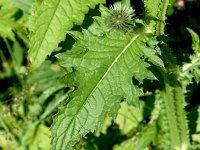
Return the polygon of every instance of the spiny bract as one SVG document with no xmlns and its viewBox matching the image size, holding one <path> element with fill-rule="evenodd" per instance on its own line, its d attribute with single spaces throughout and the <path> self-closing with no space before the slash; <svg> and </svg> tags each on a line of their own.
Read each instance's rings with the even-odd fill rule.
<svg viewBox="0 0 200 150">
<path fill-rule="evenodd" d="M 111 6 L 108 12 L 107 23 L 109 26 L 115 30 L 121 31 L 125 31 L 125 32 L 129 30 L 130 30 L 130 29 L 133 25 L 133 21 L 132 17 L 135 15 L 134 12 L 133 8 L 129 6 L 122 5 L 120 2 L 116 2 L 115 4 Z"/>
</svg>

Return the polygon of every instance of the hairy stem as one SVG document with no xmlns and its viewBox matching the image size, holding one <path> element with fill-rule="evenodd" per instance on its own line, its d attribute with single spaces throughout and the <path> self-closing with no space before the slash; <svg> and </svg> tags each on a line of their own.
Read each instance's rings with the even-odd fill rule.
<svg viewBox="0 0 200 150">
<path fill-rule="evenodd" d="M 176 107 L 174 101 L 171 86 L 170 88 L 169 84 L 166 84 L 165 87 L 161 93 L 161 100 L 163 104 L 163 108 L 164 107 L 162 111 L 163 111 L 162 114 L 166 117 L 165 119 L 167 120 L 163 120 L 164 122 L 164 126 L 161 128 L 166 128 L 165 134 L 168 134 L 170 135 L 167 137 L 166 135 L 163 137 L 165 137 L 169 138 L 169 139 L 164 138 L 165 142 L 165 143 L 169 143 L 170 148 L 167 149 L 172 149 L 174 146 L 174 148 L 179 146 L 180 144 L 180 138 L 179 134 L 177 118 L 176 113 Z M 167 146 L 165 145 L 165 147 L 169 147 Z M 164 127 L 165 126 L 167 127 Z"/>
<path fill-rule="evenodd" d="M 163 73 L 161 73 L 163 80 L 162 89 L 160 92 L 161 98 L 160 100 L 162 101 L 164 109 L 163 110 L 164 120 L 166 127 L 162 127 L 166 129 L 165 134 L 167 134 L 170 136 L 164 136 L 168 138 L 166 139 L 165 143 L 169 143 L 169 147 L 166 149 L 177 149 L 186 150 L 189 145 L 189 132 L 188 127 L 185 110 L 184 111 L 185 104 L 184 89 L 181 84 L 178 80 L 179 75 L 177 66 L 176 65 L 176 61 L 173 56 L 171 50 L 170 52 L 170 48 L 165 45 L 162 45 L 161 47 L 163 59 L 164 62 L 166 67 L 166 71 L 160 71 Z M 155 31 L 154 33 L 158 36 L 164 35 L 164 31 L 166 15 L 167 8 L 169 4 L 169 0 L 161 0 L 158 6 L 157 11 L 157 17 L 155 27 Z"/>
<path fill-rule="evenodd" d="M 170 141 L 170 149 L 176 148 L 177 149 L 186 150 L 189 145 L 189 132 L 186 115 L 184 108 L 185 107 L 185 103 L 184 88 L 178 80 L 178 79 L 180 75 L 178 69 L 179 68 L 175 65 L 176 63 L 175 59 L 173 57 L 169 47 L 167 45 L 163 45 L 161 46 L 163 59 L 167 70 L 166 71 L 162 73 L 163 78 L 163 84 L 164 88 L 160 91 L 162 96 L 161 97 L 162 102 L 164 106 L 163 113 L 165 115 L 166 115 L 165 121 L 169 132 L 168 140 Z"/>
<path fill-rule="evenodd" d="M 145 12 L 144 19 L 146 23 L 147 21 L 148 26 L 148 30 L 150 30 L 154 35 L 155 33 L 155 31 L 156 21 L 155 21 L 157 17 L 158 11 L 159 13 L 159 8 L 160 0 L 145 0 L 144 2 Z"/>
<path fill-rule="evenodd" d="M 189 144 L 189 137 L 188 132 L 189 132 L 187 123 L 186 118 L 186 114 L 184 110 L 185 103 L 184 100 L 184 95 L 183 88 L 180 86 L 173 86 L 169 84 L 165 83 L 165 87 L 161 92 L 161 100 L 164 106 L 163 105 L 164 109 L 161 111 L 164 111 L 163 114 L 166 118 L 162 121 L 166 122 L 164 123 L 166 130 L 166 131 L 163 132 L 168 132 L 169 136 L 166 137 L 170 139 L 164 139 L 166 143 L 170 143 L 168 148 L 166 149 L 178 149 L 185 150 L 188 148 Z"/>
<path fill-rule="evenodd" d="M 163 35 L 164 33 L 165 22 L 166 16 L 167 8 L 169 4 L 169 0 L 161 0 L 162 2 L 160 4 L 160 8 L 159 6 L 160 10 L 158 12 L 158 17 L 157 15 L 158 19 L 158 20 L 156 24 L 156 35 Z"/>
<path fill-rule="evenodd" d="M 183 87 L 179 86 L 174 88 L 174 95 L 175 103 L 177 111 L 176 110 L 177 115 L 177 119 L 179 130 L 180 139 L 182 143 L 181 144 L 181 148 L 186 150 L 189 145 L 189 131 L 187 122 L 186 113 L 184 109 L 185 105 L 185 99 Z"/>
<path fill-rule="evenodd" d="M 144 17 L 145 21 L 148 25 L 149 30 L 154 34 L 157 35 L 163 35 L 164 33 L 165 21 L 166 17 L 165 17 L 168 5 L 169 5 L 169 0 L 146 0 L 144 1 L 145 11 L 145 15 Z"/>
</svg>

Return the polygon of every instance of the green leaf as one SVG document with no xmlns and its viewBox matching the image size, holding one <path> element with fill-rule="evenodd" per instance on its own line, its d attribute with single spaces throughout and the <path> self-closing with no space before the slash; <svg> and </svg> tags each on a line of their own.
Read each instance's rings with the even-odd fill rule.
<svg viewBox="0 0 200 150">
<path fill-rule="evenodd" d="M 74 77 L 71 84 L 69 79 L 67 84 L 72 85 L 77 82 L 77 89 L 71 96 L 70 101 L 66 107 L 62 107 L 55 118 L 51 129 L 53 138 L 52 143 L 52 149 L 59 150 L 68 150 L 84 135 L 90 131 L 94 131 L 103 121 L 107 115 L 108 115 L 114 118 L 116 117 L 119 106 L 121 100 L 124 100 L 133 105 L 138 105 L 138 97 L 142 92 L 137 85 L 132 85 L 132 75 L 141 85 L 144 79 L 156 79 L 152 72 L 147 68 L 150 67 L 149 62 L 161 66 L 163 66 L 162 62 L 156 54 L 160 51 L 155 48 L 157 43 L 153 36 L 145 33 L 137 34 L 125 34 L 120 32 L 116 32 L 111 30 L 105 26 L 105 20 L 101 17 L 96 17 L 92 26 L 87 30 L 83 30 L 83 33 L 75 32 L 70 33 L 76 38 L 76 43 L 70 51 L 58 55 L 58 59 L 60 60 L 60 65 L 66 68 L 74 68 Z M 103 17 L 106 14 L 102 14 Z M 158 60 L 160 61 L 153 61 Z"/>
<path fill-rule="evenodd" d="M 35 0 L 12 0 L 13 3 L 19 8 L 28 13 L 31 7 Z"/>
<path fill-rule="evenodd" d="M 200 43 L 198 34 L 196 33 L 191 29 L 187 28 L 187 29 L 190 33 L 192 38 L 192 48 L 197 55 L 200 51 Z"/>
<path fill-rule="evenodd" d="M 0 36 L 4 38 L 8 38 L 13 41 L 15 41 L 15 37 L 13 32 L 12 29 L 13 27 L 12 26 L 13 22 L 10 20 L 6 18 L 4 18 L 0 16 Z"/>
<path fill-rule="evenodd" d="M 40 116 L 40 120 L 42 120 L 46 118 L 47 116 L 53 112 L 53 109 L 54 111 L 56 107 L 57 108 L 60 103 L 67 99 L 68 95 L 69 94 L 66 94 L 61 96 L 59 95 L 61 97 L 58 97 L 58 96 L 49 103 L 45 109 L 44 113 Z"/>
<path fill-rule="evenodd" d="M 60 96 L 60 98 L 57 97 L 57 100 L 56 98 L 49 102 L 49 105 L 47 102 L 48 98 L 53 95 L 53 96 L 57 96 L 57 94 L 56 92 L 60 90 L 64 89 L 65 86 L 63 84 L 59 83 L 58 83 L 53 86 L 45 90 L 44 91 L 40 96 L 35 98 L 36 99 L 32 101 L 34 101 L 34 105 L 31 105 L 29 109 L 30 109 L 30 111 L 29 113 L 33 120 L 34 117 L 39 117 L 37 116 L 41 115 L 40 118 L 43 119 L 48 115 L 55 109 L 52 108 L 56 108 L 60 103 L 60 102 L 64 101 L 67 97 L 67 95 Z M 42 107 L 44 106 L 42 105 L 46 105 L 45 110 L 45 111 L 41 116 L 42 111 L 43 111 Z"/>
<path fill-rule="evenodd" d="M 110 117 L 106 117 L 101 126 L 98 128 L 97 129 L 95 132 L 95 136 L 99 137 L 101 134 L 105 134 L 106 135 L 108 128 L 109 127 L 112 125 L 112 118 Z"/>
<path fill-rule="evenodd" d="M 156 128 L 156 123 L 155 121 L 151 123 L 147 125 L 146 125 L 139 138 L 138 141 L 136 148 L 136 150 L 141 150 L 146 148 L 144 147 L 147 147 L 154 139 L 155 138 L 157 129 Z"/>
<path fill-rule="evenodd" d="M 157 35 L 161 35 L 164 34 L 165 21 L 166 17 L 165 15 L 166 13 L 167 8 L 169 4 L 169 0 L 162 1 L 158 0 L 146 0 L 144 1 L 145 13 L 145 19 L 146 21 L 149 25 L 149 30 L 152 34 L 153 33 Z"/>
<path fill-rule="evenodd" d="M 60 83 L 59 78 L 61 78 L 64 74 L 63 70 L 57 65 L 53 64 L 49 61 L 45 61 L 42 65 L 41 67 L 36 70 L 32 72 L 31 73 L 26 81 L 27 83 L 32 89 L 30 92 L 30 94 L 32 94 L 31 92 L 35 92 L 36 95 L 43 93 L 44 95 L 45 93 L 48 98 L 48 95 L 46 94 L 51 94 L 50 92 L 46 93 L 48 92 L 42 93 L 45 91 L 50 88 L 53 88 L 56 84 L 58 87 Z M 52 90 L 50 91 L 53 92 Z M 43 98 L 44 100 L 44 97 Z M 41 101 L 40 102 L 41 104 Z"/>
<path fill-rule="evenodd" d="M 13 28 L 15 27 L 16 23 L 15 21 L 14 23 L 14 20 L 13 16 L 17 11 L 18 10 L 10 0 L 1 0 L 0 3 L 0 9 L 1 7 L 0 12 L 0 36 L 4 38 L 8 38 L 13 41 L 15 41 L 15 36 L 13 32 Z"/>
<path fill-rule="evenodd" d="M 115 145 L 113 148 L 113 150 L 131 150 L 135 149 L 135 142 L 137 142 L 133 139 L 129 139 L 124 141 L 119 145 Z"/>
<path fill-rule="evenodd" d="M 122 4 L 127 6 L 131 6 L 131 4 L 130 0 L 122 0 Z"/>
<path fill-rule="evenodd" d="M 50 137 L 50 133 L 49 128 L 42 124 L 40 124 L 37 128 L 37 133 L 36 131 L 35 136 L 32 142 L 29 146 L 29 149 L 32 150 L 50 150 L 50 141 L 51 143 Z"/>
<path fill-rule="evenodd" d="M 57 65 L 53 64 L 49 61 L 45 61 L 40 68 L 37 69 L 29 74 L 29 75 L 26 81 L 27 82 L 27 86 L 30 87 L 29 93 L 31 98 L 29 100 L 33 102 L 33 104 L 29 106 L 29 115 L 31 119 L 37 121 L 39 118 L 39 121 L 43 120 L 50 114 L 55 110 L 60 103 L 66 100 L 67 100 L 68 95 L 67 94 L 69 93 L 64 93 L 64 91 L 66 87 L 66 85 L 59 80 L 64 74 L 63 70 Z"/>
<path fill-rule="evenodd" d="M 189 63 L 185 63 L 182 68 L 182 71 L 180 76 L 182 81 L 183 81 L 183 84 L 187 85 L 192 82 L 193 77 L 198 85 L 199 81 L 200 83 L 200 53 L 195 54 L 197 55 L 192 55 L 190 56 L 191 62 Z"/>
<path fill-rule="evenodd" d="M 23 55 L 23 49 L 19 43 L 15 42 L 13 45 L 13 54 L 16 60 L 16 64 L 18 67 L 22 66 L 23 61 L 23 57 L 24 53 Z"/>
<path fill-rule="evenodd" d="M 59 42 L 65 39 L 66 31 L 70 30 L 73 26 L 73 24 L 81 24 L 84 19 L 84 15 L 88 12 L 89 8 L 94 8 L 98 3 L 102 3 L 106 0 L 53 0 L 51 1 L 47 0 L 43 0 L 42 3 L 35 4 L 32 13 L 32 17 L 30 18 L 29 27 L 31 33 L 30 36 L 30 48 L 28 54 L 28 59 L 30 60 L 31 64 L 31 69 L 34 69 L 40 66 L 43 61 L 45 60 L 46 56 L 50 54 L 53 50 L 53 49 L 57 48 Z"/>
<path fill-rule="evenodd" d="M 26 148 L 32 150 L 39 150 L 37 149 L 46 150 L 50 150 L 50 133 L 48 127 L 42 124 L 38 124 L 33 122 L 26 122 L 28 123 L 24 123 L 24 131 L 22 139 L 22 142 L 19 149 L 24 149 Z"/>
<path fill-rule="evenodd" d="M 121 103 L 121 108 L 119 110 L 117 117 L 115 121 L 119 126 L 120 130 L 122 133 L 122 134 L 126 135 L 126 134 L 130 133 L 130 131 L 137 127 L 140 122 L 142 121 L 143 117 L 143 108 L 137 109 L 135 109 L 131 106 L 129 106 L 125 103 Z M 144 105 L 144 103 L 142 103 L 142 108 Z M 142 102 L 141 100 L 140 104 Z"/>
<path fill-rule="evenodd" d="M 198 118 L 196 122 L 196 126 L 197 124 L 196 129 L 196 133 L 199 133 L 200 131 L 200 107 L 199 105 L 197 110 L 198 112 Z"/>
<path fill-rule="evenodd" d="M 15 6 L 11 1 L 12 0 L 1 0 L 0 3 L 1 8 L 0 11 L 0 16 L 7 18 L 10 18 L 10 20 L 13 16 L 18 10 Z"/>
</svg>

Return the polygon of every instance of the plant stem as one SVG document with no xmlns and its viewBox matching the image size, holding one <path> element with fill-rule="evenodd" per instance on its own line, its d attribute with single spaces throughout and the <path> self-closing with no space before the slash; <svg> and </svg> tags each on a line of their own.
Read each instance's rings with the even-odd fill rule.
<svg viewBox="0 0 200 150">
<path fill-rule="evenodd" d="M 170 149 L 177 147 L 180 145 L 180 141 L 179 134 L 177 118 L 176 113 L 176 108 L 173 97 L 172 88 L 168 85 L 170 84 L 165 84 L 165 88 L 161 92 L 161 98 L 164 107 L 163 112 L 163 114 L 166 118 L 167 119 L 162 121 L 164 121 L 164 125 L 166 125 L 166 129 L 165 134 L 169 134 L 169 139 L 164 138 L 165 143 L 170 143 Z M 164 128 L 164 126 L 161 127 Z"/>
<path fill-rule="evenodd" d="M 157 18 L 159 10 L 160 11 L 159 7 L 160 3 L 160 0 L 145 0 L 144 3 L 145 9 L 145 13 L 144 18 L 145 22 L 147 22 L 149 30 L 151 31 L 151 33 L 155 34 L 156 28 L 156 21 L 155 21 Z"/>
<path fill-rule="evenodd" d="M 189 131 L 187 122 L 186 113 L 184 109 L 185 105 L 185 99 L 183 87 L 179 86 L 174 88 L 174 98 L 176 107 L 177 119 L 179 130 L 180 139 L 182 143 L 181 142 L 181 147 L 182 149 L 186 149 L 190 144 L 189 139 Z"/>
<path fill-rule="evenodd" d="M 166 134 L 169 134 L 169 139 L 165 139 L 166 142 L 167 140 L 170 144 L 170 148 L 168 149 L 177 149 L 186 150 L 189 145 L 189 136 L 188 134 L 189 132 L 186 118 L 186 114 L 184 110 L 185 103 L 184 100 L 184 94 L 182 86 L 174 85 L 173 86 L 167 83 L 165 83 L 165 87 L 164 88 L 161 92 L 161 96 L 163 103 L 164 107 L 163 112 L 164 110 L 163 115 L 166 115 L 166 119 L 164 124 L 167 125 L 167 130 L 168 130 Z"/>
<path fill-rule="evenodd" d="M 167 8 L 169 5 L 169 0 L 161 0 L 162 2 L 160 4 L 160 8 L 159 6 L 160 10 L 158 12 L 158 17 L 157 15 L 158 19 L 158 20 L 156 24 L 156 35 L 160 36 L 158 35 L 163 35 L 164 33 L 165 22 L 166 16 Z"/>
<path fill-rule="evenodd" d="M 163 119 L 165 125 L 167 125 L 165 133 L 169 132 L 169 136 L 164 140 L 170 142 L 170 149 L 175 149 L 173 148 L 184 150 L 190 145 L 189 138 L 189 131 L 186 116 L 185 109 L 184 111 L 185 103 L 184 88 L 180 81 L 178 80 L 180 75 L 178 68 L 175 64 L 176 64 L 176 60 L 174 58 L 170 49 L 167 45 L 160 45 L 162 52 L 163 61 L 164 61 L 166 67 L 166 71 L 161 71 L 161 75 L 163 79 L 163 86 L 162 84 L 163 89 L 160 91 L 161 96 L 161 100 L 164 108 L 163 109 L 164 121 Z"/>
<path fill-rule="evenodd" d="M 169 47 L 165 46 L 161 46 L 163 60 L 165 64 L 167 71 L 162 73 L 163 82 L 164 88 L 160 91 L 161 96 L 161 100 L 165 109 L 161 110 L 165 112 L 162 113 L 167 116 L 166 117 L 164 121 L 165 121 L 167 126 L 166 128 L 170 131 L 165 131 L 167 135 L 168 133 L 166 132 L 169 132 L 169 139 L 164 139 L 169 141 L 170 145 L 170 149 L 177 149 L 186 150 L 189 145 L 189 133 L 185 110 L 184 111 L 185 104 L 184 89 L 181 84 L 178 80 L 179 75 L 178 72 L 178 68 L 177 68 L 175 59 L 174 59 Z M 168 5 L 169 5 L 169 0 L 162 0 L 162 1 L 159 5 L 159 9 L 157 18 L 158 20 L 156 23 L 155 29 L 155 33 L 158 37 L 164 34 L 165 21 L 166 17 L 165 17 Z"/>
</svg>

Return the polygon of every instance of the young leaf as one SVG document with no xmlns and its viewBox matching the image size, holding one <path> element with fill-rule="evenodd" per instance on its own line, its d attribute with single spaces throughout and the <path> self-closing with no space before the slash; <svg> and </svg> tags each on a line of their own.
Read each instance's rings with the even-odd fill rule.
<svg viewBox="0 0 200 150">
<path fill-rule="evenodd" d="M 135 149 L 140 150 L 145 149 L 145 147 L 147 147 L 154 139 L 156 135 L 156 123 L 155 121 L 150 124 L 146 125 L 146 126 L 142 132 L 138 140 L 137 146 L 136 146 L 137 148 Z"/>
<path fill-rule="evenodd" d="M 182 66 L 181 79 L 184 80 L 184 84 L 187 85 L 192 82 L 193 77 L 198 85 L 199 81 L 200 83 L 200 53 L 199 53 L 195 55 L 191 55 L 190 57 L 191 61 L 190 63 L 187 63 Z"/>
<path fill-rule="evenodd" d="M 162 62 L 156 54 L 159 50 L 155 48 L 157 43 L 154 37 L 148 34 L 143 33 L 137 34 L 129 34 L 125 35 L 124 33 L 113 31 L 107 28 L 105 20 L 101 17 L 97 17 L 91 27 L 87 30 L 83 30 L 83 33 L 75 32 L 71 33 L 76 38 L 76 43 L 71 50 L 59 55 L 58 56 L 61 65 L 66 68 L 74 68 L 74 78 L 70 84 L 70 80 L 67 81 L 69 85 L 73 85 L 78 87 L 71 97 L 71 99 L 66 108 L 62 107 L 55 118 L 51 129 L 53 138 L 52 143 L 52 149 L 59 150 L 68 150 L 84 135 L 90 131 L 92 131 L 99 125 L 100 125 L 106 116 L 116 117 L 119 106 L 121 100 L 126 100 L 129 104 L 138 105 L 137 97 L 142 93 L 138 86 L 132 86 L 132 75 L 139 83 L 143 84 L 143 79 L 156 79 L 152 72 L 147 68 L 150 67 L 149 62 L 156 65 L 163 66 Z M 106 14 L 102 14 L 103 17 Z"/>
<path fill-rule="evenodd" d="M 193 31 L 192 29 L 188 28 L 187 29 L 191 35 L 192 39 L 192 48 L 197 55 L 200 51 L 200 43 L 198 34 Z"/>
<path fill-rule="evenodd" d="M 53 0 L 51 1 L 47 0 L 43 0 L 41 4 L 35 5 L 34 6 L 31 19 L 30 18 L 29 28 L 31 32 L 30 37 L 30 48 L 28 54 L 28 59 L 30 60 L 31 64 L 31 68 L 34 69 L 40 66 L 43 61 L 44 61 L 46 56 L 50 54 L 57 46 L 60 41 L 64 40 L 66 33 L 66 31 L 70 30 L 73 26 L 73 24 L 81 24 L 84 18 L 84 14 L 88 13 L 89 8 L 94 8 L 96 4 L 101 3 L 102 3 L 106 0 Z"/>
<path fill-rule="evenodd" d="M 192 37 L 192 49 L 194 50 L 195 54 L 190 56 L 191 61 L 192 62 L 183 64 L 182 69 L 181 75 L 180 76 L 182 79 L 183 84 L 187 86 L 190 82 L 191 84 L 193 77 L 198 84 L 200 81 L 200 51 L 199 53 L 200 49 L 200 45 L 199 36 L 191 29 L 187 28 L 187 29 L 190 33 Z"/>
<path fill-rule="evenodd" d="M 140 106 L 140 109 L 135 109 L 131 106 L 128 106 L 127 103 L 121 103 L 121 107 L 118 112 L 117 119 L 116 117 L 115 123 L 119 125 L 120 130 L 122 134 L 126 135 L 126 134 L 130 133 L 130 131 L 137 127 L 140 122 L 141 120 L 142 122 L 143 116 L 143 111 L 144 103 L 141 103 L 142 101 L 140 102 L 142 107 L 142 109 Z"/>
</svg>

